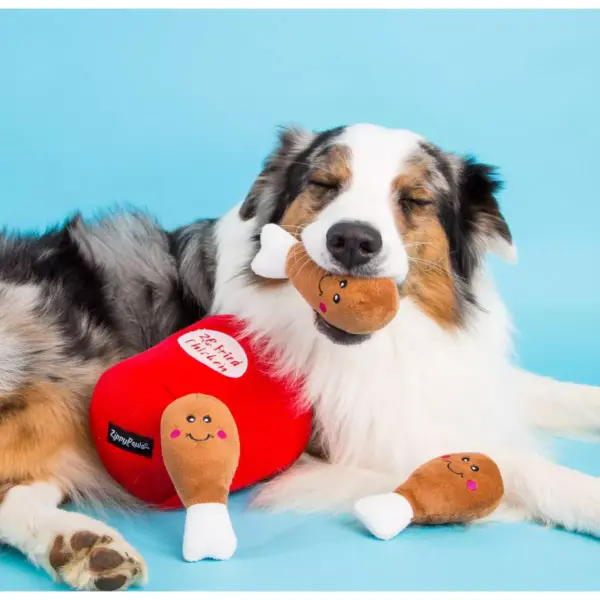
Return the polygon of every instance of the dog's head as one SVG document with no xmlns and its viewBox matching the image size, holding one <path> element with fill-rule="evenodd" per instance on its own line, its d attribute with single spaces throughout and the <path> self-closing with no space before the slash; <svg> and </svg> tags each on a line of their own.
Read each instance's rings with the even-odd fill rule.
<svg viewBox="0 0 600 600">
<path fill-rule="evenodd" d="M 395 278 L 403 296 L 410 297 L 427 314 L 445 327 L 460 326 L 474 301 L 471 284 L 474 275 L 486 251 L 490 250 L 511 259 L 513 253 L 512 238 L 495 196 L 500 184 L 493 169 L 474 160 L 444 152 L 420 136 L 405 130 L 393 130 L 362 124 L 315 133 L 289 128 L 282 132 L 278 146 L 270 156 L 240 210 L 241 219 L 256 218 L 259 227 L 266 223 L 277 223 L 302 240 L 310 256 L 322 267 L 335 274 Z M 331 331 L 320 322 L 320 329 L 338 342 L 350 343 L 362 340 Z"/>
</svg>

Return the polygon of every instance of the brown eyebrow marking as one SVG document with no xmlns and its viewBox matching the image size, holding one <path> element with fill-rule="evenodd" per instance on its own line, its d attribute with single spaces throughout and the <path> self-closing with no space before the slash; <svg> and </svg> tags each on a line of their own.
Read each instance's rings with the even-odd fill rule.
<svg viewBox="0 0 600 600">
<path fill-rule="evenodd" d="M 337 183 L 342 184 L 347 183 L 351 180 L 352 173 L 350 165 L 350 151 L 347 147 L 339 145 L 333 145 L 327 149 L 325 153 L 315 159 L 314 163 L 315 169 L 313 173 L 313 177 L 326 183 Z"/>
<path fill-rule="evenodd" d="M 429 184 L 430 171 L 428 166 L 425 161 L 419 159 L 411 162 L 403 172 L 395 177 L 392 183 L 392 190 L 397 194 L 404 193 L 417 200 L 431 201 L 435 200 L 435 195 Z"/>
</svg>

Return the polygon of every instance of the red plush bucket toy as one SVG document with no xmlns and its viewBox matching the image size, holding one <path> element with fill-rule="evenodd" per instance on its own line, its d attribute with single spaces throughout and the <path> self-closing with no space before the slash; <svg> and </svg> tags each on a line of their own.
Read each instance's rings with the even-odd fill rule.
<svg viewBox="0 0 600 600">
<path fill-rule="evenodd" d="M 243 323 L 231 316 L 211 316 L 175 334 L 153 348 L 113 366 L 99 379 L 90 404 L 91 432 L 101 460 L 114 479 L 137 498 L 163 509 L 187 507 L 183 557 L 190 561 L 202 558 L 229 558 L 235 549 L 236 542 L 227 511 L 227 493 L 261 481 L 289 467 L 304 451 L 311 433 L 311 412 L 299 404 L 301 386 L 270 376 L 271 364 L 253 350 L 250 338 L 242 335 Z"/>
</svg>

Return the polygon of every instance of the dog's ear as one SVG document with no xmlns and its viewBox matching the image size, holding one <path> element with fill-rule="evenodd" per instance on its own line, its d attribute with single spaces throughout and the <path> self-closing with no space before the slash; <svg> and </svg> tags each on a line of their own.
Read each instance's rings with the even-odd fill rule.
<svg viewBox="0 0 600 600">
<path fill-rule="evenodd" d="M 266 166 L 260 173 L 243 202 L 239 210 L 239 215 L 242 220 L 246 221 L 255 217 L 257 213 L 258 205 L 261 197 L 265 190 L 267 178 L 268 178 L 268 171 Z"/>
<path fill-rule="evenodd" d="M 478 162 L 472 157 L 466 157 L 462 162 L 458 184 L 459 206 L 459 223 L 462 230 L 469 238 L 469 244 L 476 247 L 480 251 L 489 251 L 509 262 L 516 262 L 516 251 L 511 232 L 498 204 L 497 195 L 502 185 L 495 168 Z"/>
<path fill-rule="evenodd" d="M 285 127 L 280 129 L 278 143 L 276 147 L 264 162 L 263 168 L 258 176 L 240 208 L 239 215 L 242 220 L 248 220 L 257 216 L 262 198 L 271 188 L 275 188 L 278 176 L 289 164 L 293 157 L 309 145 L 314 136 L 310 133 L 297 127 Z"/>
</svg>

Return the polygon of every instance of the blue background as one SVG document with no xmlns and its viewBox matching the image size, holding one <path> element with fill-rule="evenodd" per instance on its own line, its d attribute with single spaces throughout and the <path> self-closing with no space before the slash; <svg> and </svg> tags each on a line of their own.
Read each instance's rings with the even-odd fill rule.
<svg viewBox="0 0 600 600">
<path fill-rule="evenodd" d="M 468 152 L 499 166 L 507 184 L 500 198 L 520 252 L 516 268 L 493 259 L 492 266 L 517 327 L 516 348 L 525 367 L 566 379 L 600 384 L 598 328 L 600 313 L 599 241 L 600 197 L 597 191 L 600 89 L 600 11 L 238 11 L 0 12 L 0 223 L 12 228 L 40 229 L 79 209 L 89 216 L 96 210 L 125 202 L 150 209 L 169 228 L 199 217 L 219 215 L 245 195 L 275 139 L 275 126 L 291 122 L 315 129 L 362 121 L 415 130 L 449 150 Z M 367 538 L 346 518 L 245 513 L 246 493 L 233 499 L 233 512 L 241 546 L 235 558 L 225 564 L 184 564 L 178 556 L 183 514 L 150 514 L 133 518 L 108 516 L 145 553 L 152 570 L 152 589 L 597 589 L 600 545 L 592 539 L 530 525 L 501 525 L 464 530 L 456 528 L 414 529 L 387 545 Z M 0 588 L 52 589 L 55 585 L 10 550 L 1 550 Z M 600 476 L 600 449 L 582 444 L 561 442 L 558 448 L 565 462 Z"/>
</svg>

